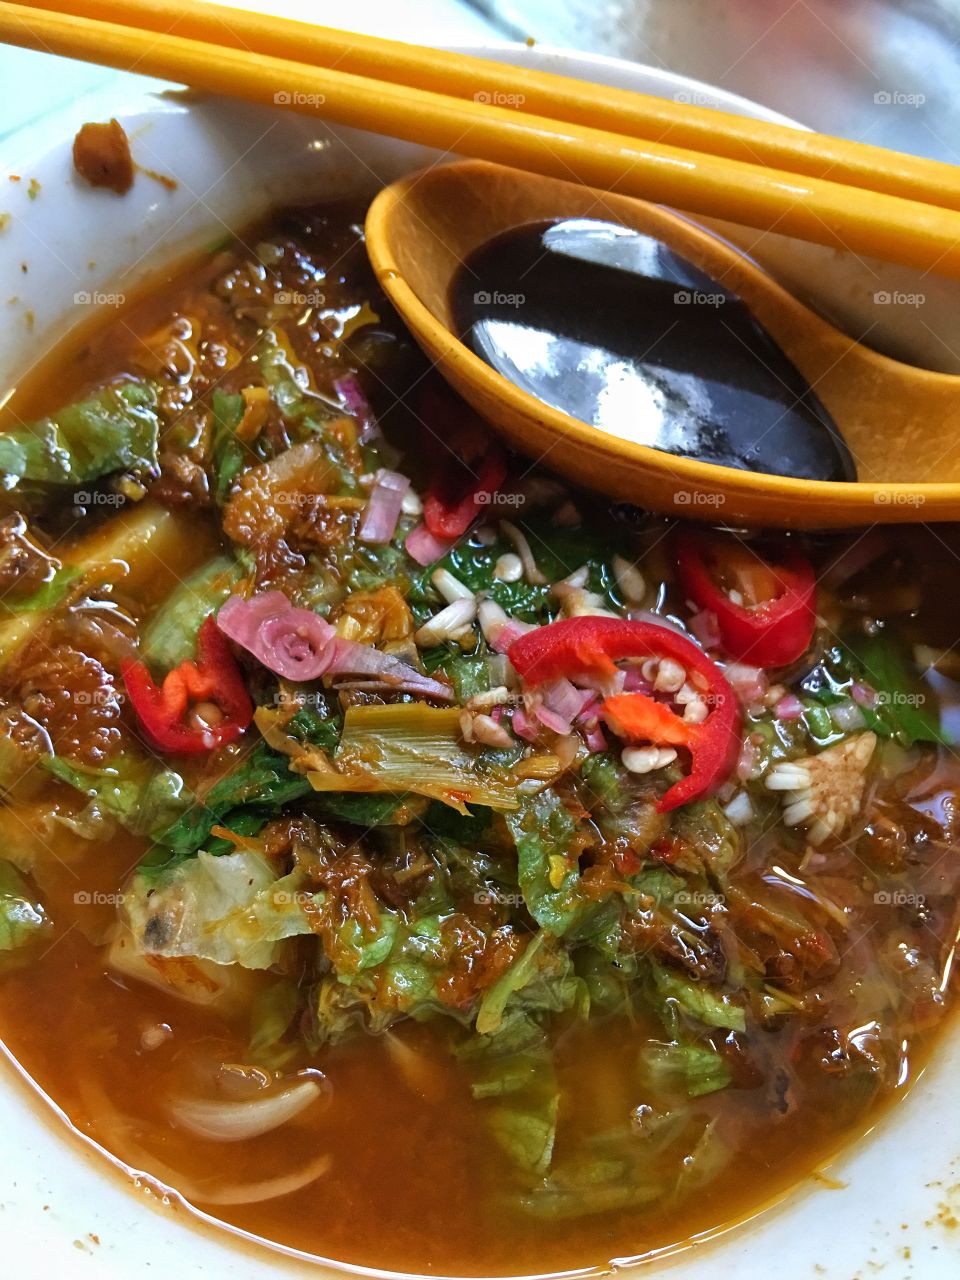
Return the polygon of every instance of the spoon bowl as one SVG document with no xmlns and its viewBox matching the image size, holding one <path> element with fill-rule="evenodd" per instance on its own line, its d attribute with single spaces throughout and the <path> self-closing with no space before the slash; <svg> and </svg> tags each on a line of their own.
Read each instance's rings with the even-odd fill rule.
<svg viewBox="0 0 960 1280">
<path fill-rule="evenodd" d="M 376 196 L 366 220 L 367 249 L 378 280 L 417 340 L 450 384 L 519 450 L 580 483 L 653 510 L 706 521 L 791 528 L 835 528 L 867 524 L 945 520 L 960 517 L 960 377 L 918 369 L 872 351 L 828 323 L 787 292 L 738 249 L 672 211 L 640 201 L 484 162 L 468 161 L 436 166 L 393 183 Z M 456 334 L 450 293 L 457 271 L 475 250 L 510 228 L 564 218 L 604 219 L 656 238 L 741 299 L 812 388 L 842 433 L 856 466 L 857 481 L 802 480 L 700 462 L 627 440 L 578 420 L 515 386 L 466 347 Z"/>
</svg>

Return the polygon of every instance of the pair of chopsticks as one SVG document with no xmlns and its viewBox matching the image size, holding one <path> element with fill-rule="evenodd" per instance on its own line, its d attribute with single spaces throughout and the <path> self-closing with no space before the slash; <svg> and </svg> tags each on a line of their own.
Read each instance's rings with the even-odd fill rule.
<svg viewBox="0 0 960 1280">
<path fill-rule="evenodd" d="M 214 93 L 311 113 L 330 121 L 623 194 L 952 276 L 960 276 L 960 168 L 692 105 L 619 90 L 476 58 L 195 2 L 188 8 L 173 0 L 44 0 L 29 6 L 0 1 L 0 41 L 171 80 Z"/>
</svg>

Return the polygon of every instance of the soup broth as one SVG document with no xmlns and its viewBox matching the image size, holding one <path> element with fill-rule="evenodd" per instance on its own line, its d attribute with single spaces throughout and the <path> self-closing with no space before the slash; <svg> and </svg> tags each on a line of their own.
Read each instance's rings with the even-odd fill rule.
<svg viewBox="0 0 960 1280">
<path fill-rule="evenodd" d="M 4 409 L 0 627 L 0 1035 L 82 1134 L 223 1222 L 310 1254 L 396 1271 L 476 1275 L 555 1272 L 653 1252 L 737 1219 L 786 1189 L 870 1125 L 918 1074 L 950 1007 L 958 914 L 960 771 L 953 751 L 958 579 L 953 530 L 878 532 L 826 539 L 694 531 L 573 489 L 502 446 L 432 375 L 376 287 L 364 257 L 359 210 L 340 206 L 279 216 L 203 258 L 62 348 Z"/>
</svg>

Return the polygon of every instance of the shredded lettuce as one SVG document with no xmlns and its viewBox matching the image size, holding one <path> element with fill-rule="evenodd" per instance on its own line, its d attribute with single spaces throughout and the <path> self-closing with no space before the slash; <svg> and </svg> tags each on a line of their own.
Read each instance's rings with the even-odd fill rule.
<svg viewBox="0 0 960 1280">
<path fill-rule="evenodd" d="M 277 879 L 274 867 L 266 856 L 248 849 L 216 857 L 204 851 L 157 876 L 137 873 L 123 896 L 123 914 L 137 944 L 145 954 L 169 957 L 192 957 L 254 969 L 267 969 L 277 962 L 280 943 L 287 938 L 311 932 L 310 911 L 319 909 L 323 896 L 306 890 L 299 872 Z"/>
<path fill-rule="evenodd" d="M 507 816 L 506 821 L 516 843 L 518 862 L 518 877 L 526 906 L 538 924 L 560 937 L 578 921 L 589 904 L 581 891 L 579 867 L 576 860 L 569 857 L 568 851 L 575 829 L 575 820 L 554 791 L 547 789 L 533 797 L 525 797 L 516 812 Z"/>
<path fill-rule="evenodd" d="M 239 476 L 247 460 L 247 454 L 236 433 L 243 416 L 245 407 L 242 395 L 225 392 L 219 388 L 214 390 L 211 400 L 213 418 L 212 447 L 214 478 L 214 495 L 218 503 L 222 505 L 235 481 Z"/>
<path fill-rule="evenodd" d="M 735 1003 L 727 994 L 716 991 L 702 982 L 694 982 L 661 965 L 651 962 L 651 967 L 658 996 L 664 1001 L 674 1001 L 685 1012 L 707 1026 L 743 1032 L 746 1028 L 746 1018 L 744 1009 Z"/>
<path fill-rule="evenodd" d="M 682 1089 L 691 1097 L 698 1097 L 728 1087 L 732 1081 L 732 1075 L 726 1061 L 713 1049 L 701 1045 L 649 1042 L 641 1052 L 641 1066 L 644 1077 L 652 1087 L 665 1090 Z"/>
<path fill-rule="evenodd" d="M 29 889 L 25 880 L 18 870 L 8 862 L 0 861 L 0 952 L 12 952 L 28 945 L 49 934 L 52 926 L 44 908 Z"/>
<path fill-rule="evenodd" d="M 192 802 L 193 798 L 180 775 L 170 768 L 155 765 L 150 761 L 128 755 L 115 758 L 108 766 L 98 769 L 80 767 L 60 756 L 44 757 L 42 764 L 52 775 L 87 796 L 99 812 L 113 818 L 134 834 L 155 836 L 167 828 Z"/>
<path fill-rule="evenodd" d="M 51 416 L 25 426 L 0 433 L 0 471 L 19 480 L 43 484 L 84 484 L 119 470 L 154 471 L 157 463 L 158 420 L 156 390 L 146 383 L 129 383 L 107 387 Z"/>
<path fill-rule="evenodd" d="M 310 794 L 311 788 L 307 779 L 289 771 L 289 758 L 262 741 L 233 770 L 211 787 L 201 801 L 196 801 L 177 821 L 155 836 L 158 845 L 147 857 L 154 866 L 189 857 L 205 846 L 215 825 L 221 825 L 240 834 L 254 835 L 287 804 Z M 286 730 L 298 741 L 312 741 L 328 747 L 336 741 L 336 726 L 311 708 L 302 708 L 289 723 Z"/>
<path fill-rule="evenodd" d="M 222 604 L 241 575 L 241 569 L 234 558 L 219 554 L 182 582 L 164 602 L 150 620 L 142 635 L 141 652 L 143 659 L 163 671 L 167 671 L 194 656 L 198 632 L 204 620 Z"/>
</svg>

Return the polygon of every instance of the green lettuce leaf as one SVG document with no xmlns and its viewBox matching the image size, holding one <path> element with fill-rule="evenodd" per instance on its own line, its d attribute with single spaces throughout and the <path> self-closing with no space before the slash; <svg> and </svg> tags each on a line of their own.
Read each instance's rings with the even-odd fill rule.
<svg viewBox="0 0 960 1280">
<path fill-rule="evenodd" d="M 695 982 L 674 971 L 651 961 L 651 968 L 657 994 L 661 1001 L 675 1001 L 681 1009 L 705 1025 L 712 1027 L 744 1032 L 746 1028 L 746 1011 L 726 994 L 719 992 L 700 982 Z"/>
<path fill-rule="evenodd" d="M 154 614 L 143 632 L 141 650 L 144 660 L 165 672 L 177 666 L 185 659 L 193 658 L 196 652 L 197 634 L 206 617 L 218 609 L 242 574 L 241 568 L 231 556 L 218 555 L 192 574 L 175 589 Z"/>
<path fill-rule="evenodd" d="M 588 904 L 581 892 L 579 866 L 566 856 L 575 831 L 575 820 L 554 791 L 547 789 L 532 797 L 524 797 L 516 811 L 506 814 L 505 819 L 516 844 L 518 859 L 518 878 L 526 906 L 538 924 L 559 937 L 578 921 Z M 560 881 L 555 888 L 551 877 Z"/>
<path fill-rule="evenodd" d="M 157 464 L 158 419 L 156 390 L 149 383 L 129 383 L 105 388 L 49 417 L 23 427 L 0 433 L 0 470 L 22 481 L 49 484 L 84 484 L 119 470 L 154 471 Z"/>
<path fill-rule="evenodd" d="M 726 1088 L 732 1081 L 731 1071 L 723 1057 L 710 1048 L 698 1045 L 650 1042 L 641 1052 L 641 1066 L 644 1076 L 654 1089 L 682 1089 L 691 1097 L 697 1097 Z"/>
<path fill-rule="evenodd" d="M 48 935 L 53 927 L 42 906 L 29 889 L 24 878 L 10 863 L 0 861 L 0 952 L 13 952 Z"/>
<path fill-rule="evenodd" d="M 87 796 L 101 812 L 113 818 L 134 834 L 154 837 L 167 828 L 192 803 L 193 798 L 180 775 L 167 767 L 156 767 L 152 762 L 130 756 L 120 756 L 102 769 L 81 768 L 62 757 L 44 757 L 43 766 L 55 777 Z"/>
<path fill-rule="evenodd" d="M 254 969 L 269 969 L 277 960 L 282 940 L 311 932 L 309 911 L 322 905 L 323 895 L 307 891 L 300 871 L 279 879 L 269 858 L 251 850 L 243 850 L 215 857 L 204 851 L 157 876 L 137 872 L 124 894 L 122 912 L 139 949 L 145 954 L 172 957 L 192 957 Z"/>
<path fill-rule="evenodd" d="M 214 390 L 211 398 L 212 416 L 212 448 L 214 479 L 214 497 L 219 505 L 224 503 L 233 484 L 243 470 L 248 455 L 244 446 L 237 437 L 236 432 L 245 411 L 245 405 L 242 395 L 225 392 L 219 388 Z"/>
</svg>

